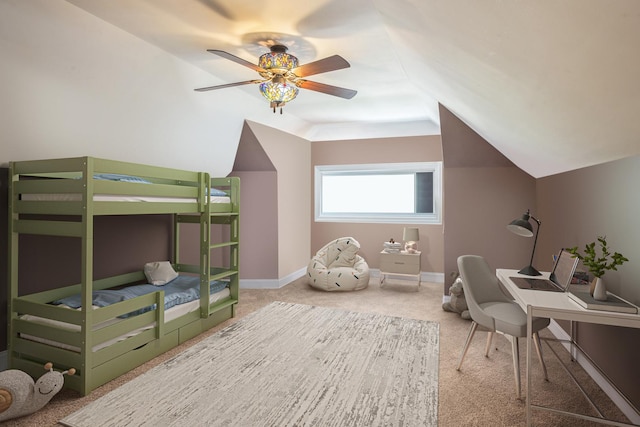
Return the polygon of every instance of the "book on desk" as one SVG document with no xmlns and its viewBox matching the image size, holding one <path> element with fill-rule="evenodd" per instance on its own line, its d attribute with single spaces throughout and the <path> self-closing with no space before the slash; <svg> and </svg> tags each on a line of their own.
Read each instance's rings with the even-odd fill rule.
<svg viewBox="0 0 640 427">
<path fill-rule="evenodd" d="M 568 293 L 569 297 L 583 307 L 590 310 L 609 311 L 634 314 L 638 313 L 638 307 L 608 292 L 606 301 L 595 300 L 588 291 L 570 291 Z"/>
</svg>

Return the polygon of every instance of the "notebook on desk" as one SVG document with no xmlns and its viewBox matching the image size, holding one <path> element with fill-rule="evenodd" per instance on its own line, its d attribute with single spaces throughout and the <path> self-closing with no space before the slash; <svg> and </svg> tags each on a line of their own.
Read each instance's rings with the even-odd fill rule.
<svg viewBox="0 0 640 427">
<path fill-rule="evenodd" d="M 562 248 L 557 258 L 551 273 L 549 279 L 536 277 L 520 277 L 514 276 L 509 278 L 521 289 L 526 289 L 559 292 L 565 292 L 568 288 L 570 284 L 579 260 L 579 259 Z"/>
</svg>

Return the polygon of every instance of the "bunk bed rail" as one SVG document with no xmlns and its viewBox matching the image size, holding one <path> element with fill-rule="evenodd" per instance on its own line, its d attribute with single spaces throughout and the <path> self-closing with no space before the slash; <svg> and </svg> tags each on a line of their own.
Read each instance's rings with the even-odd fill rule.
<svg viewBox="0 0 640 427">
<path fill-rule="evenodd" d="M 210 176 L 203 172 L 193 172 L 161 167 L 87 157 L 78 158 L 11 162 L 11 166 L 13 211 L 20 214 L 89 215 L 102 215 L 166 213 L 184 213 L 202 212 L 208 202 L 206 188 Z"/>
</svg>

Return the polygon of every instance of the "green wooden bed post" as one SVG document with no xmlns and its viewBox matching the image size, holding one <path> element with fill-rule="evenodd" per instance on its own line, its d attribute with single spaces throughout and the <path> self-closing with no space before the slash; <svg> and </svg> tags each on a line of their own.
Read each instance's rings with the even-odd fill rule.
<svg viewBox="0 0 640 427">
<path fill-rule="evenodd" d="M 14 321 L 17 317 L 14 308 L 13 298 L 18 296 L 18 263 L 19 235 L 15 228 L 15 221 L 19 218 L 15 208 L 15 201 L 17 198 L 17 194 L 14 190 L 13 182 L 19 178 L 15 174 L 14 169 L 15 165 L 11 161 L 9 173 L 9 198 L 8 202 L 9 214 L 8 213 L 9 229 L 8 266 L 10 276 L 8 302 L 8 356 L 9 368 L 12 368 L 13 341 L 12 337 L 14 333 L 13 328 Z"/>
<path fill-rule="evenodd" d="M 81 374 L 83 379 L 80 392 L 84 395 L 91 389 L 93 360 L 91 328 L 92 330 L 92 303 L 93 281 L 93 242 L 94 220 L 93 189 L 94 159 L 86 156 L 83 160 L 83 191 L 82 196 L 83 200 L 81 250 L 81 293 L 83 318 L 81 328 L 82 341 L 81 344 L 81 351 L 85 356 L 83 359 L 84 366 L 81 367 Z"/>
<path fill-rule="evenodd" d="M 200 228 L 200 286 L 201 318 L 208 318 L 210 309 L 209 283 L 211 279 L 210 273 L 211 269 L 211 202 L 210 198 L 211 190 L 211 181 L 209 173 L 202 173 L 200 177 L 200 184 L 203 191 L 200 192 L 201 201 Z"/>
<path fill-rule="evenodd" d="M 231 278 L 231 284 L 230 288 L 231 292 L 231 298 L 239 301 L 239 238 L 240 204 L 239 195 L 240 179 L 237 177 L 230 177 L 230 184 L 232 189 L 231 194 L 235 195 L 232 201 L 232 211 L 230 227 L 230 240 L 234 243 L 231 250 L 230 268 L 236 272 Z M 236 313 L 236 303 L 232 307 L 232 316 L 235 317 Z"/>
</svg>

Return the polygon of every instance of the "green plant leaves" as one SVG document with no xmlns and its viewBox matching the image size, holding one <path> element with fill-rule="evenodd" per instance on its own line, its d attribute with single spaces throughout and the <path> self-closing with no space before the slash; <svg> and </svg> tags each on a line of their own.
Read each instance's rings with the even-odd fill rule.
<svg viewBox="0 0 640 427">
<path fill-rule="evenodd" d="M 617 271 L 617 266 L 621 265 L 625 262 L 630 261 L 624 256 L 618 252 L 611 253 L 607 245 L 606 236 L 598 236 L 597 241 L 600 245 L 600 255 L 597 254 L 595 241 L 585 245 L 583 253 L 578 252 L 578 248 L 577 246 L 567 249 L 568 252 L 581 260 L 584 266 L 588 268 L 589 272 L 596 277 L 602 277 L 607 270 L 612 270 Z"/>
</svg>

